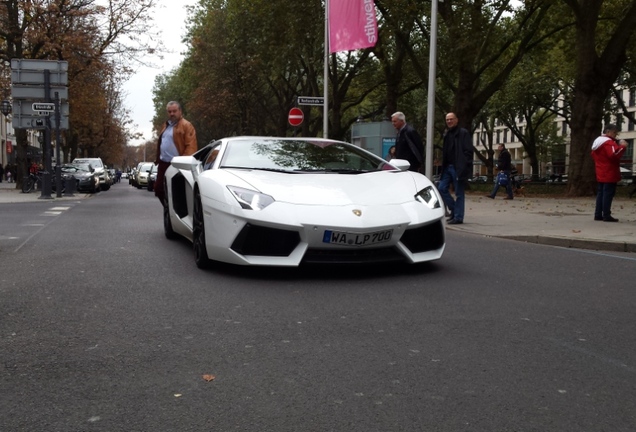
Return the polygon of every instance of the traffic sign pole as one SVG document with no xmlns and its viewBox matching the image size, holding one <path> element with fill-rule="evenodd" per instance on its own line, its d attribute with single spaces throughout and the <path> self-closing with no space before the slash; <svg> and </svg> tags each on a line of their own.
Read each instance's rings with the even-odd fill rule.
<svg viewBox="0 0 636 432">
<path fill-rule="evenodd" d="M 39 199 L 52 199 L 51 194 L 52 189 L 51 176 L 52 163 L 51 162 L 51 134 L 50 119 L 47 115 L 46 122 L 46 127 L 44 136 L 45 142 L 44 159 L 45 163 L 43 175 L 41 195 Z M 44 85 L 46 102 L 50 102 L 50 97 L 49 93 L 50 89 L 50 72 L 47 68 L 44 72 Z"/>
<path fill-rule="evenodd" d="M 61 146 L 60 123 L 60 112 L 59 93 L 55 91 L 55 100 L 54 104 L 55 112 L 56 136 L 56 165 L 55 169 L 56 175 L 56 189 L 57 197 L 62 197 L 62 180 L 60 160 L 61 156 Z"/>
</svg>

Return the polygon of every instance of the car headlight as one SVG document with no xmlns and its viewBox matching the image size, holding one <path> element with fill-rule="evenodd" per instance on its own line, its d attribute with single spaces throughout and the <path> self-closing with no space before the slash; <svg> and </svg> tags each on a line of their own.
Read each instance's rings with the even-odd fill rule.
<svg viewBox="0 0 636 432">
<path fill-rule="evenodd" d="M 255 191 L 233 186 L 227 186 L 229 190 L 237 200 L 243 209 L 254 210 L 261 210 L 274 202 L 274 198 L 268 195 Z"/>
<path fill-rule="evenodd" d="M 420 202 L 426 205 L 432 209 L 441 207 L 440 200 L 438 196 L 435 192 L 433 186 L 428 186 L 419 192 L 415 195 L 415 199 Z"/>
</svg>

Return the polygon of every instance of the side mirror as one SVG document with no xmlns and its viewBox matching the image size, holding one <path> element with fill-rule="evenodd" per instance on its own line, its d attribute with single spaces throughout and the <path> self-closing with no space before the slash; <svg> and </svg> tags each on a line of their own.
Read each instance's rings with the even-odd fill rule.
<svg viewBox="0 0 636 432">
<path fill-rule="evenodd" d="M 388 162 L 391 166 L 392 165 L 400 170 L 405 171 L 410 167 L 410 163 L 406 160 L 402 159 L 392 159 L 392 160 Z"/>
</svg>

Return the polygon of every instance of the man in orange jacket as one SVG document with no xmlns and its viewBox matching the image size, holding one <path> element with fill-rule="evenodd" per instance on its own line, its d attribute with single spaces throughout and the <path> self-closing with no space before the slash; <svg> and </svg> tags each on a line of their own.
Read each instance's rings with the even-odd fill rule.
<svg viewBox="0 0 636 432">
<path fill-rule="evenodd" d="M 597 194 L 594 220 L 609 222 L 618 222 L 618 219 L 611 216 L 611 205 L 616 191 L 616 187 L 621 178 L 620 169 L 620 160 L 627 147 L 627 143 L 623 140 L 618 141 L 617 136 L 619 132 L 617 126 L 612 124 L 607 124 L 602 135 L 595 140 L 592 146 L 592 154 L 595 164 L 597 184 Z"/>
<path fill-rule="evenodd" d="M 173 157 L 191 155 L 196 152 L 198 148 L 195 128 L 190 122 L 183 118 L 181 106 L 177 101 L 170 101 L 167 105 L 167 110 L 168 118 L 159 136 L 157 144 L 157 156 L 155 162 L 158 166 L 154 189 L 155 195 L 165 207 L 165 200 L 164 179 L 165 173 L 168 168 Z"/>
</svg>

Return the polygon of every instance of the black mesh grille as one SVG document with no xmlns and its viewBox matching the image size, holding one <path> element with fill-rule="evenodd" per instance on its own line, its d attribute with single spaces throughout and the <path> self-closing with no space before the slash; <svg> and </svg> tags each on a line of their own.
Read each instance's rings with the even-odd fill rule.
<svg viewBox="0 0 636 432">
<path fill-rule="evenodd" d="M 436 250 L 442 247 L 445 241 L 445 233 L 442 221 L 440 220 L 431 224 L 412 229 L 406 230 L 400 240 L 412 253 L 417 253 Z"/>
<path fill-rule="evenodd" d="M 245 255 L 268 256 L 289 256 L 294 249 L 298 246 L 300 239 L 298 232 L 278 229 L 255 226 L 247 224 L 241 231 L 233 243 L 231 249 L 240 254 Z"/>
<path fill-rule="evenodd" d="M 378 263 L 390 261 L 404 261 L 404 256 L 397 248 L 392 247 L 373 249 L 361 249 L 353 247 L 344 249 L 309 249 L 306 253 L 302 263 L 309 264 L 329 263 L 336 264 L 361 264 Z"/>
</svg>

